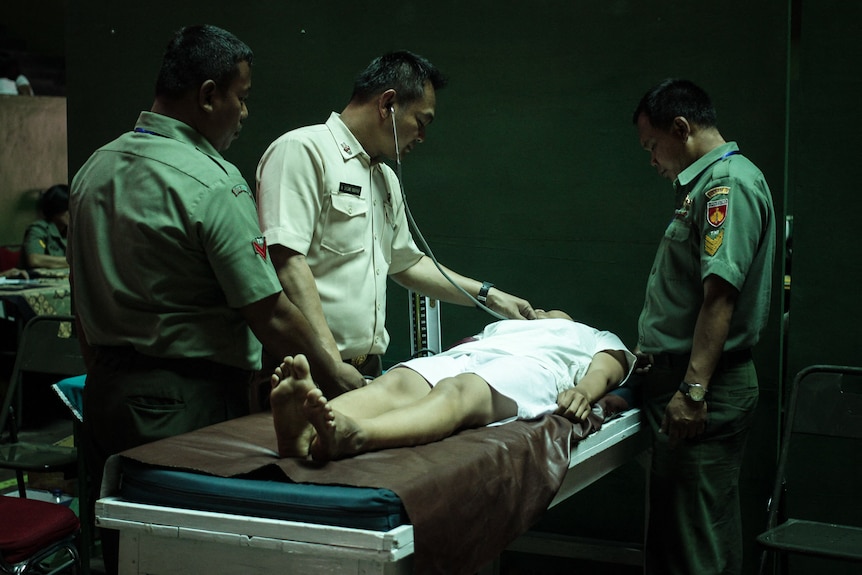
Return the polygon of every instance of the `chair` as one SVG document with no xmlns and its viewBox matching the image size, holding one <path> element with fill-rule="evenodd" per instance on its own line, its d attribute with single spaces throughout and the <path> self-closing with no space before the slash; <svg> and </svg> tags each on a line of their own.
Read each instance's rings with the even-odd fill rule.
<svg viewBox="0 0 862 575">
<path fill-rule="evenodd" d="M 76 334 L 74 316 L 37 316 L 28 322 L 24 328 L 19 345 L 15 363 L 0 415 L 0 430 L 8 429 L 8 442 L 0 443 L 0 468 L 15 470 L 20 500 L 27 498 L 24 472 L 60 472 L 78 476 L 79 511 L 84 525 L 82 547 L 84 558 L 88 561 L 91 542 L 89 503 L 83 459 L 78 459 L 78 448 L 19 441 L 17 416 L 23 403 L 21 399 L 21 387 L 26 373 L 40 373 L 54 375 L 59 379 L 84 373 L 85 365 Z"/>
<path fill-rule="evenodd" d="M 79 520 L 69 508 L 54 503 L 12 497 L 0 496 L 0 573 L 19 575 L 33 574 L 50 575 L 68 570 L 72 573 L 79 573 L 81 562 L 75 543 L 75 536 L 80 527 Z M 64 561 L 58 562 L 61 552 L 67 555 Z"/>
<path fill-rule="evenodd" d="M 862 475 L 862 380 L 862 367 L 815 365 L 801 370 L 793 380 L 787 411 L 776 476 L 768 511 L 767 529 L 756 538 L 765 549 L 759 570 L 764 574 L 769 553 L 786 568 L 785 562 L 795 569 L 800 566 L 811 573 L 811 564 L 828 562 L 827 572 L 838 573 L 841 563 L 862 563 L 862 500 L 859 496 L 859 479 Z M 859 573 L 857 564 L 852 571 Z"/>
<path fill-rule="evenodd" d="M 20 245 L 2 245 L 0 248 L 0 271 L 4 271 L 13 268 L 20 267 L 21 256 Z"/>
<path fill-rule="evenodd" d="M 11 377 L 0 415 L 0 434 L 5 428 L 14 402 L 14 411 L 21 420 L 23 378 L 26 373 L 38 373 L 56 375 L 60 379 L 85 373 L 86 369 L 76 332 L 74 316 L 45 315 L 34 317 L 25 325 L 19 342 Z"/>
</svg>

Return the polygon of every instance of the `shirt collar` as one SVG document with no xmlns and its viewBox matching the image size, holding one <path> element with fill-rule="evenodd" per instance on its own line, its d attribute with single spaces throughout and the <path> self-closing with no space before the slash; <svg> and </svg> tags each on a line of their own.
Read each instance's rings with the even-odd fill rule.
<svg viewBox="0 0 862 575">
<path fill-rule="evenodd" d="M 187 124 L 168 116 L 152 112 L 142 111 L 136 123 L 135 130 L 141 131 L 176 140 L 193 146 L 202 152 L 219 161 L 223 160 L 222 156 L 204 136 Z"/>
<path fill-rule="evenodd" d="M 353 134 L 341 119 L 340 114 L 332 112 L 329 118 L 326 122 L 326 126 L 330 131 L 345 161 L 353 158 L 357 156 L 361 156 L 365 159 L 367 163 L 370 163 L 370 157 Z"/>
<path fill-rule="evenodd" d="M 739 149 L 736 142 L 728 142 L 712 150 L 697 160 L 679 174 L 675 183 L 676 188 L 688 186 L 693 181 L 704 171 L 711 165 L 719 160 L 729 152 L 735 152 Z"/>
</svg>

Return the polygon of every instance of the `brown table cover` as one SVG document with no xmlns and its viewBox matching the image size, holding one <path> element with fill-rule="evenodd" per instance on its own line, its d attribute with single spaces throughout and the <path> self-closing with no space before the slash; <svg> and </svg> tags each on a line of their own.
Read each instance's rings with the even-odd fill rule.
<svg viewBox="0 0 862 575">
<path fill-rule="evenodd" d="M 598 418 L 582 425 L 575 425 L 560 416 L 547 416 L 535 421 L 517 421 L 499 426 L 467 430 L 441 441 L 417 447 L 389 449 L 322 464 L 308 460 L 277 458 L 271 413 L 258 413 L 124 451 L 123 456 L 151 465 L 227 477 L 246 475 L 270 466 L 278 466 L 291 481 L 302 483 L 331 484 L 389 489 L 400 497 L 414 528 L 414 568 L 416 573 L 471 574 L 493 560 L 515 538 L 529 529 L 551 502 L 567 471 L 571 444 L 602 425 Z"/>
</svg>

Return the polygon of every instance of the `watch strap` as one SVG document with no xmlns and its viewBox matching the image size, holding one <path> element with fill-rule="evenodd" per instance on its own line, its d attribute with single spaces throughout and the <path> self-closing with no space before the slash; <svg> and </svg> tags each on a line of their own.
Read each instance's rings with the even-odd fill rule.
<svg viewBox="0 0 862 575">
<path fill-rule="evenodd" d="M 476 299 L 483 305 L 487 305 L 487 296 L 489 291 L 495 284 L 485 281 L 484 281 L 481 286 Z"/>
</svg>

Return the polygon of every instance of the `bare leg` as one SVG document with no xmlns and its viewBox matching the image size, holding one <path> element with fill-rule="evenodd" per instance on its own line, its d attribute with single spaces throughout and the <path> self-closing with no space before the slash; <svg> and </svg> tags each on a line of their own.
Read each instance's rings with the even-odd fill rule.
<svg viewBox="0 0 862 575">
<path fill-rule="evenodd" d="M 316 386 L 311 378 L 307 359 L 302 354 L 294 357 L 285 357 L 281 365 L 277 367 L 271 378 L 271 387 L 270 398 L 279 455 L 281 457 L 308 457 L 309 445 L 315 432 L 305 415 L 302 407 L 310 390 L 316 390 Z"/>
<path fill-rule="evenodd" d="M 425 444 L 442 439 L 463 428 L 480 426 L 515 415 L 518 409 L 513 401 L 498 394 L 482 379 L 474 374 L 462 374 L 441 381 L 433 390 L 410 404 L 381 413 L 368 418 L 352 417 L 339 410 L 339 406 L 350 394 L 340 396 L 330 403 L 317 388 L 309 391 L 304 406 L 304 413 L 317 432 L 310 449 L 312 458 L 320 460 L 335 459 L 378 449 Z"/>
</svg>

